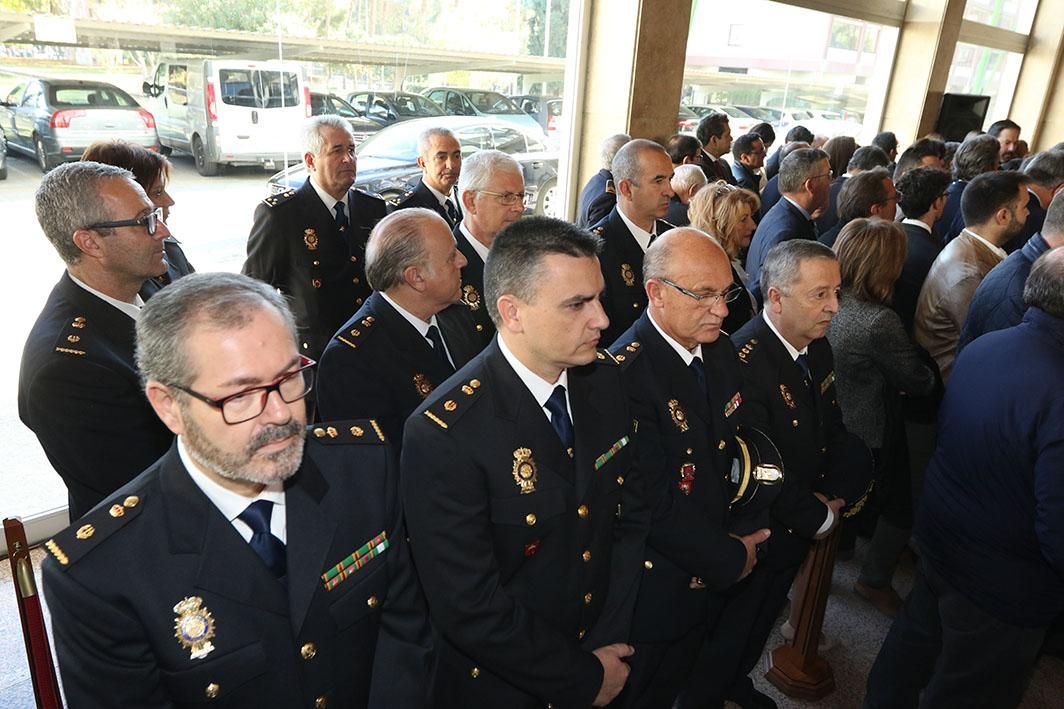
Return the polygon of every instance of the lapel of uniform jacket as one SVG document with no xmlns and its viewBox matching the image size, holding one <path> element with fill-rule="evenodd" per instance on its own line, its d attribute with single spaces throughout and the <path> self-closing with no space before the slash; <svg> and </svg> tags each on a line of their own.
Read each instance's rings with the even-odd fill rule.
<svg viewBox="0 0 1064 709">
<path fill-rule="evenodd" d="M 688 366 L 684 365 L 682 358 L 660 334 L 651 322 L 649 315 L 645 310 L 636 325 L 636 331 L 642 345 L 648 348 L 647 354 L 651 356 L 654 364 L 652 368 L 661 385 L 663 391 L 669 398 L 664 401 L 657 402 L 659 407 L 668 407 L 668 401 L 675 397 L 682 405 L 687 415 L 694 414 L 701 420 L 702 425 L 712 426 L 712 419 L 709 408 L 709 399 L 699 394 L 697 380 Z M 706 369 L 707 386 L 713 374 Z"/>
<path fill-rule="evenodd" d="M 384 328 L 396 346 L 395 356 L 399 359 L 408 358 L 415 367 L 415 372 L 425 373 L 434 389 L 442 383 L 454 372 L 445 370 L 442 362 L 427 339 L 376 291 L 368 299 L 369 308 L 380 321 L 379 326 Z M 409 387 L 414 388 L 413 378 L 409 380 Z M 445 343 L 450 348 L 450 342 Z"/>
<path fill-rule="evenodd" d="M 310 456 L 306 452 L 300 470 L 286 485 L 285 505 L 287 518 L 286 535 L 287 580 L 292 632 L 298 636 L 315 593 L 322 587 L 321 574 L 327 561 L 326 557 L 332 545 L 337 524 L 320 504 L 329 490 L 328 484 Z"/>
<path fill-rule="evenodd" d="M 584 499 L 596 478 L 594 463 L 596 457 L 607 451 L 614 442 L 605 440 L 600 422 L 606 418 L 606 409 L 607 403 L 603 400 L 605 392 L 599 387 L 592 386 L 590 379 L 592 373 L 591 369 L 601 365 L 593 363 L 582 367 L 570 368 L 568 374 L 569 396 L 575 436 L 574 456 L 578 498 Z"/>
<path fill-rule="evenodd" d="M 199 488 L 182 465 L 175 443 L 163 460 L 160 471 L 161 488 L 164 495 L 170 550 L 172 554 L 189 554 L 198 558 L 199 564 L 195 585 L 199 588 L 223 597 L 258 607 L 280 615 L 288 614 L 288 603 L 284 587 L 276 580 L 248 544 Z"/>
<path fill-rule="evenodd" d="M 132 369 L 136 366 L 133 360 L 135 337 L 135 322 L 132 318 L 75 283 L 70 277 L 68 272 L 64 272 L 60 282 L 62 296 L 80 311 L 79 315 L 85 318 L 89 327 L 94 330 L 108 333 L 102 340 L 111 343 Z"/>
</svg>

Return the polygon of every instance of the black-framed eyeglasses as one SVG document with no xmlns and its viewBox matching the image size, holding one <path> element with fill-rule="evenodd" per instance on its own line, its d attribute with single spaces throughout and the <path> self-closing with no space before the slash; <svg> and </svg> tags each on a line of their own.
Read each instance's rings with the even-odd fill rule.
<svg viewBox="0 0 1064 709">
<path fill-rule="evenodd" d="M 265 409 L 270 393 L 276 391 L 285 403 L 293 403 L 307 396 L 313 388 L 315 360 L 301 355 L 298 369 L 285 374 L 272 384 L 250 388 L 220 399 L 213 399 L 180 385 L 169 385 L 221 411 L 223 419 L 228 425 L 235 425 L 257 418 Z"/>
<path fill-rule="evenodd" d="M 722 300 L 726 303 L 732 302 L 738 298 L 744 290 L 742 287 L 736 286 L 724 292 L 720 293 L 709 292 L 700 294 L 685 288 L 667 279 L 660 279 L 662 282 L 694 300 L 702 305 L 714 306 Z"/>
<path fill-rule="evenodd" d="M 145 226 L 149 235 L 154 236 L 158 228 L 158 224 L 162 223 L 162 215 L 163 211 L 161 207 L 158 207 L 142 217 L 132 219 L 113 221 L 96 223 L 88 226 L 87 229 L 96 229 L 111 228 L 129 226 Z"/>
<path fill-rule="evenodd" d="M 810 180 L 814 180 L 823 177 L 827 177 L 832 180 L 835 176 L 833 170 L 829 170 L 828 172 L 816 175 L 809 178 Z"/>
<path fill-rule="evenodd" d="M 523 192 L 513 193 L 515 192 L 507 192 L 503 193 L 486 190 L 477 190 L 477 192 L 497 197 L 504 206 L 514 206 L 519 203 L 523 203 L 527 193 Z"/>
</svg>

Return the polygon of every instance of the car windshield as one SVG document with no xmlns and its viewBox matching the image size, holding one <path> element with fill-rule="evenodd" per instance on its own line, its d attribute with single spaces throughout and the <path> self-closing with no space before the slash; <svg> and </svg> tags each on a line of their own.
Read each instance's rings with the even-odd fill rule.
<svg viewBox="0 0 1064 709">
<path fill-rule="evenodd" d="M 699 118 L 699 115 L 689 108 L 689 107 L 681 105 L 678 112 L 678 117 L 682 119 Z"/>
<path fill-rule="evenodd" d="M 359 157 L 370 157 L 415 162 L 417 155 L 417 137 L 424 126 L 417 126 L 412 130 L 404 123 L 380 131 L 356 147 L 356 152 Z"/>
<path fill-rule="evenodd" d="M 401 116 L 412 117 L 427 117 L 444 115 L 437 105 L 431 101 L 423 97 L 411 94 L 398 94 L 392 98 L 392 103 L 397 114 Z"/>
<path fill-rule="evenodd" d="M 356 118 L 360 117 L 356 110 L 348 103 L 342 99 L 336 96 L 329 96 L 331 107 L 336 115 L 347 118 Z"/>
<path fill-rule="evenodd" d="M 220 69 L 219 74 L 221 101 L 228 105 L 262 109 L 286 107 L 299 106 L 298 79 L 294 72 L 282 72 L 274 70 L 242 69 Z"/>
<path fill-rule="evenodd" d="M 131 108 L 138 105 L 130 96 L 116 87 L 105 85 L 60 85 L 48 86 L 49 104 L 55 107 L 64 108 L 84 107 Z"/>
<path fill-rule="evenodd" d="M 496 92 L 476 91 L 467 91 L 466 95 L 480 113 L 495 115 L 520 115 L 524 113 L 513 102 L 503 95 Z"/>
</svg>

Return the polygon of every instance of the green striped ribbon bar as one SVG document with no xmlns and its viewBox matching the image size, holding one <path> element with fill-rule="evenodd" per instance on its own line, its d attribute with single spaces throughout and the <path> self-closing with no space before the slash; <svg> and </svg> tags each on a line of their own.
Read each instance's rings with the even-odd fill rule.
<svg viewBox="0 0 1064 709">
<path fill-rule="evenodd" d="M 326 572 L 321 576 L 325 589 L 331 591 L 351 574 L 357 571 L 376 556 L 384 552 L 389 546 L 386 531 L 382 532 Z"/>
<path fill-rule="evenodd" d="M 608 451 L 597 458 L 594 463 L 594 470 L 598 470 L 629 442 L 629 436 L 626 435 L 615 443 Z"/>
</svg>

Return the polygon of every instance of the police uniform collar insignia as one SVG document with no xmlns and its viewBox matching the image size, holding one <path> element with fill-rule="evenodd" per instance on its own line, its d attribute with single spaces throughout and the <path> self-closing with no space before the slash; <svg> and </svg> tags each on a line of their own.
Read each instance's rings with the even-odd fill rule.
<svg viewBox="0 0 1064 709">
<path fill-rule="evenodd" d="M 621 263 L 621 276 L 626 286 L 631 287 L 635 287 L 635 279 L 633 270 L 631 265 L 627 263 Z"/>
<path fill-rule="evenodd" d="M 433 386 L 424 373 L 419 372 L 414 375 L 413 380 L 416 391 L 424 400 L 433 390 Z"/>
<path fill-rule="evenodd" d="M 679 428 L 681 432 L 686 432 L 690 429 L 687 420 L 687 416 L 685 411 L 676 399 L 670 399 L 667 403 L 671 419 L 675 425 Z"/>
<path fill-rule="evenodd" d="M 475 311 L 479 309 L 481 304 L 481 296 L 473 285 L 465 285 L 462 290 L 463 294 L 463 300 L 470 309 Z"/>
<path fill-rule="evenodd" d="M 318 237 L 314 228 L 309 228 L 304 230 L 304 243 L 309 251 L 316 251 L 318 247 Z"/>
<path fill-rule="evenodd" d="M 215 634 L 215 622 L 211 613 L 203 605 L 202 598 L 195 596 L 185 598 L 174 606 L 174 611 L 177 615 L 175 619 L 175 636 L 182 647 L 190 650 L 190 659 L 201 659 L 207 656 L 215 649 L 211 641 Z"/>
<path fill-rule="evenodd" d="M 730 417 L 738 408 L 742 401 L 741 393 L 737 392 L 725 406 L 724 413 L 725 418 Z"/>
<path fill-rule="evenodd" d="M 688 462 L 681 465 L 680 472 L 680 479 L 677 484 L 679 488 L 685 496 L 690 494 L 693 488 L 693 484 L 695 480 L 695 476 L 696 468 L 693 462 Z"/>
<path fill-rule="evenodd" d="M 827 390 L 835 381 L 835 375 L 833 371 L 831 371 L 820 384 L 820 392 L 822 396 Z"/>
<path fill-rule="evenodd" d="M 532 456 L 532 451 L 527 448 L 519 448 L 514 451 L 514 459 L 512 472 L 516 483 L 521 489 L 521 494 L 526 494 L 535 492 L 535 487 L 538 477 L 536 464 Z"/>
<path fill-rule="evenodd" d="M 780 384 L 779 387 L 780 393 L 784 401 L 788 408 L 793 409 L 798 408 L 788 388 L 785 384 Z"/>
</svg>

